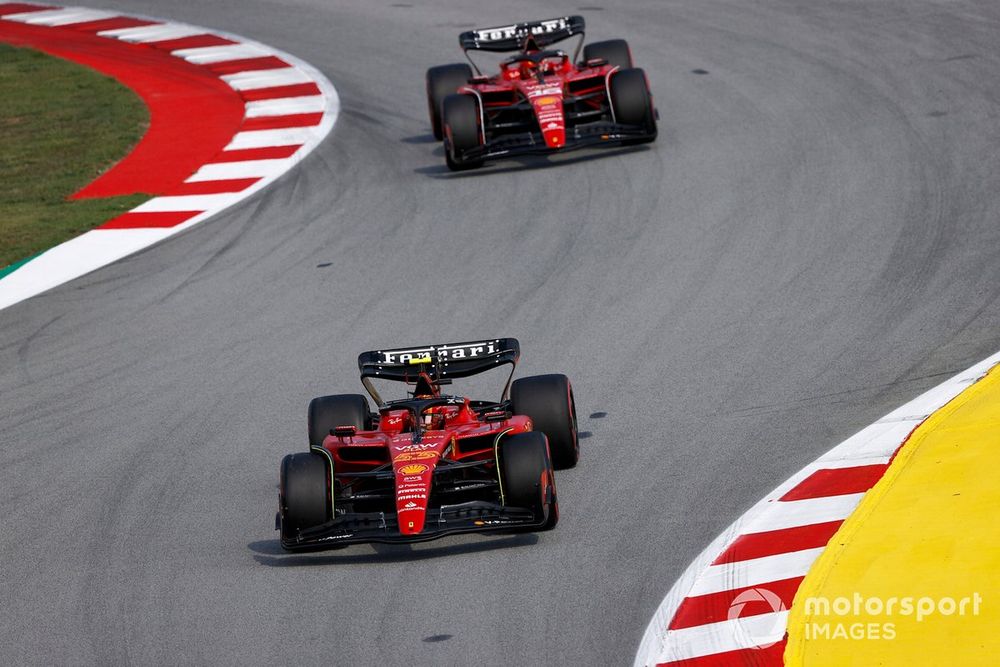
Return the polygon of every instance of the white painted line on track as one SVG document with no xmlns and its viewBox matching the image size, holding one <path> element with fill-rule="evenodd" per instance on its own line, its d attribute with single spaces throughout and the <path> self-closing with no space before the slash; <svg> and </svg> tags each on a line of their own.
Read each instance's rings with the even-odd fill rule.
<svg viewBox="0 0 1000 667">
<path fill-rule="evenodd" d="M 671 631 L 672 642 L 670 652 L 662 656 L 664 662 L 688 660 L 705 655 L 707 650 L 717 653 L 753 648 L 780 641 L 783 636 L 787 623 L 788 611 L 779 611 L 749 617 L 723 621 Z"/>
<path fill-rule="evenodd" d="M 79 8 L 68 8 L 46 11 L 30 12 L 3 16 L 4 20 L 9 20 L 29 24 L 56 27 L 104 19 L 120 15 L 110 11 Z"/>
<path fill-rule="evenodd" d="M 213 163 L 204 165 L 194 174 L 185 181 L 191 183 L 208 181 L 238 179 L 274 176 L 288 170 L 289 159 L 284 158 L 280 159 L 252 160 L 232 162 Z"/>
<path fill-rule="evenodd" d="M 812 563 L 824 549 L 819 548 L 792 552 L 748 560 L 709 566 L 701 573 L 688 593 L 688 597 L 734 590 L 745 587 L 758 585 L 792 577 L 805 575 Z"/>
<path fill-rule="evenodd" d="M 272 99 L 248 102 L 246 106 L 245 117 L 250 118 L 259 117 L 282 116 L 286 115 L 322 112 L 325 107 L 325 99 L 319 95 L 312 96 L 294 97 Z"/>
<path fill-rule="evenodd" d="M 823 469 L 835 469 L 851 467 L 875 465 L 884 465 L 889 463 L 892 458 L 888 455 L 883 456 L 863 457 L 856 458 L 824 461 Z"/>
<path fill-rule="evenodd" d="M 134 208 L 131 212 L 142 213 L 161 212 L 202 211 L 225 208 L 243 198 L 242 193 L 233 193 L 202 195 L 170 196 L 155 197 Z"/>
<path fill-rule="evenodd" d="M 318 130 L 314 127 L 298 127 L 278 129 L 247 131 L 237 133 L 225 148 L 226 151 L 267 147 L 272 146 L 290 146 L 304 144 L 314 140 Z"/>
<path fill-rule="evenodd" d="M 113 38 L 132 43 L 149 43 L 176 39 L 200 35 L 209 34 L 208 30 L 204 28 L 175 23 L 164 23 L 156 25 L 108 30 L 99 32 L 99 36 Z"/>
<path fill-rule="evenodd" d="M 0 308 L 15 302 L 10 299 L 20 294 L 33 295 L 64 283 L 68 274 L 75 277 L 84 275 L 109 263 L 127 256 L 165 238 L 173 233 L 172 229 L 145 228 L 141 229 L 109 230 L 92 230 L 50 249 L 21 268 L 5 276 L 0 282 Z"/>
<path fill-rule="evenodd" d="M 262 57 L 272 55 L 272 51 L 245 44 L 237 44 L 233 45 L 227 45 L 181 49 L 172 51 L 171 54 L 194 64 L 204 65 L 236 60 Z"/>
<path fill-rule="evenodd" d="M 299 69 L 289 67 L 264 70 L 241 72 L 222 76 L 221 79 L 236 90 L 242 91 L 307 83 L 311 82 L 310 77 Z"/>
<path fill-rule="evenodd" d="M 860 493 L 790 501 L 775 500 L 743 525 L 743 534 L 780 530 L 845 519 L 855 508 L 865 494 Z"/>
<path fill-rule="evenodd" d="M 901 421 L 886 421 L 880 420 L 856 434 L 843 443 L 844 449 L 851 458 L 884 456 L 889 458 L 906 436 L 923 420 Z"/>
</svg>

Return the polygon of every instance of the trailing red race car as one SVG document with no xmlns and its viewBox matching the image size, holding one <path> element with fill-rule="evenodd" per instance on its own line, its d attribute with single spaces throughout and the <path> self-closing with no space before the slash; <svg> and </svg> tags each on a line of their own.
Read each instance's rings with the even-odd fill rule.
<svg viewBox="0 0 1000 667">
<path fill-rule="evenodd" d="M 312 399 L 308 412 L 309 451 L 287 455 L 281 462 L 277 527 L 284 549 L 333 548 L 359 542 L 416 542 L 462 532 L 537 531 L 554 529 L 559 516 L 553 469 L 574 467 L 580 455 L 573 390 L 565 374 L 531 376 L 511 382 L 519 354 L 519 342 L 511 337 L 484 341 L 365 352 L 358 357 L 362 383 L 379 408 L 372 414 L 366 397 L 358 394 L 325 396 Z M 441 394 L 441 385 L 508 364 L 512 367 L 499 402 Z M 409 398 L 385 402 L 376 390 L 373 379 L 407 382 L 413 389 Z"/>
<path fill-rule="evenodd" d="M 580 15 L 463 32 L 458 38 L 469 62 L 432 67 L 427 71 L 426 80 L 429 113 L 435 138 L 443 140 L 447 164 L 452 171 L 480 167 L 486 159 L 561 151 L 607 143 L 644 143 L 656 140 L 658 116 L 644 71 L 633 67 L 631 52 L 625 40 L 617 39 L 583 45 L 585 21 Z M 501 61 L 498 75 L 484 76 L 469 56 L 469 50 L 517 53 Z M 549 50 L 545 47 L 577 35 L 581 37 L 572 58 L 562 50 Z M 584 58 L 577 60 L 582 45 Z"/>
</svg>

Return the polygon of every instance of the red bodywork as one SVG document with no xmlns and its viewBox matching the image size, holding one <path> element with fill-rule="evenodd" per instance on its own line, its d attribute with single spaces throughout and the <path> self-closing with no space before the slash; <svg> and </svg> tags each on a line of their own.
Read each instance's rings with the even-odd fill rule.
<svg viewBox="0 0 1000 667">
<path fill-rule="evenodd" d="M 321 446 L 332 458 L 340 489 L 349 488 L 361 481 L 360 487 L 352 492 L 363 493 L 363 479 L 351 479 L 351 473 L 367 472 L 391 462 L 395 478 L 395 506 L 398 514 L 399 530 L 403 536 L 419 535 L 424 527 L 434 472 L 442 457 L 457 462 L 489 460 L 496 464 L 496 441 L 502 435 L 531 431 L 531 422 L 528 417 L 497 413 L 502 419 L 487 421 L 473 408 L 469 400 L 455 398 L 451 404 L 429 407 L 422 416 L 424 423 L 417 426 L 412 410 L 387 408 L 381 410 L 376 430 L 356 432 L 352 435 L 329 435 Z"/>
<path fill-rule="evenodd" d="M 618 67 L 607 64 L 580 67 L 572 63 L 567 54 L 559 53 L 541 59 L 538 63 L 514 60 L 501 63 L 499 74 L 491 77 L 481 77 L 456 92 L 477 95 L 486 116 L 484 125 L 488 125 L 491 117 L 523 100 L 530 102 L 547 148 L 558 149 L 565 146 L 567 121 L 564 101 L 571 97 L 580 107 L 577 112 L 591 111 L 598 116 L 607 106 L 608 78 Z"/>
</svg>

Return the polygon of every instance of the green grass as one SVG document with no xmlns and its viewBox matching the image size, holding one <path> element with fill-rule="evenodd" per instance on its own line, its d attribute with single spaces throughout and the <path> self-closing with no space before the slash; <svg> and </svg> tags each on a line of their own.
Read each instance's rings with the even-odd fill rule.
<svg viewBox="0 0 1000 667">
<path fill-rule="evenodd" d="M 141 137 L 148 125 L 148 110 L 136 95 L 116 81 L 83 66 L 31 50 L 0 44 L 0 268 L 11 265 L 86 231 L 150 198 L 146 195 L 67 201 L 68 197 L 100 175 L 128 153 Z"/>
</svg>

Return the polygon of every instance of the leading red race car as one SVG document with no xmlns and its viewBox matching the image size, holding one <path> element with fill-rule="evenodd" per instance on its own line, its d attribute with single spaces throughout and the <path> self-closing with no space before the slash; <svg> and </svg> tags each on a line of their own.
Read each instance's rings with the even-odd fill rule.
<svg viewBox="0 0 1000 667">
<path fill-rule="evenodd" d="M 358 394 L 325 396 L 312 399 L 308 413 L 309 451 L 285 456 L 281 464 L 277 526 L 284 549 L 333 548 L 360 542 L 416 542 L 464 532 L 547 530 L 554 528 L 559 516 L 553 468 L 573 468 L 579 455 L 574 395 L 568 378 L 560 374 L 532 376 L 511 381 L 519 355 L 519 342 L 511 337 L 474 342 L 364 352 L 358 357 L 362 383 L 379 407 L 373 414 L 365 397 Z M 512 367 L 499 402 L 476 400 L 441 393 L 441 385 L 508 364 Z M 407 382 L 413 389 L 411 397 L 390 401 L 383 400 L 373 383 L 375 379 Z"/>
<path fill-rule="evenodd" d="M 429 113 L 435 138 L 443 140 L 447 164 L 452 171 L 480 167 L 486 159 L 527 154 L 547 153 L 606 143 L 642 143 L 655 141 L 657 114 L 643 69 L 634 68 L 628 44 L 621 38 L 583 45 L 585 21 L 580 15 L 463 32 L 458 39 L 470 62 L 431 67 L 426 76 Z M 469 50 L 517 53 L 501 62 L 498 75 L 484 76 L 469 56 Z M 579 34 L 580 40 L 572 58 L 564 51 L 546 49 L 551 45 Z M 582 45 L 584 58 L 577 60 Z"/>
</svg>

